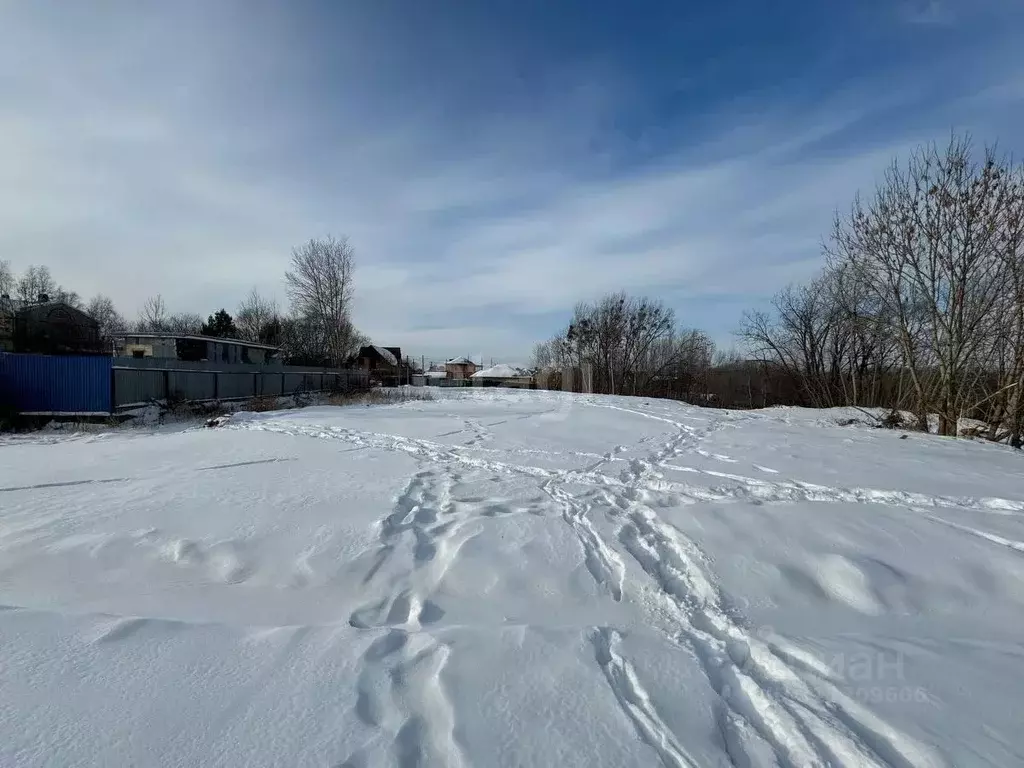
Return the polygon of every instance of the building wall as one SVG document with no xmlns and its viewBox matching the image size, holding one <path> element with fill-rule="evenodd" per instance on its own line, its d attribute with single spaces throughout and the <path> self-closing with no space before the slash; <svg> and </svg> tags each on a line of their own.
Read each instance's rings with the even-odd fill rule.
<svg viewBox="0 0 1024 768">
<path fill-rule="evenodd" d="M 125 336 L 125 345 L 118 352 L 124 357 L 134 357 L 134 352 L 141 352 L 143 357 L 196 360 L 200 358 L 207 361 L 230 364 L 267 364 L 271 350 L 248 347 L 242 344 L 210 340 L 194 342 L 201 345 L 198 350 L 187 346 L 182 352 L 176 338 L 158 338 Z"/>
<path fill-rule="evenodd" d="M 501 387 L 527 389 L 534 388 L 533 379 L 529 376 L 519 376 L 515 377 L 477 377 L 472 379 L 474 386 L 491 387 Z"/>
<path fill-rule="evenodd" d="M 357 357 L 355 362 L 357 367 L 364 371 L 377 372 L 389 376 L 397 376 L 399 372 L 399 365 L 392 364 L 376 352 L 367 352 L 365 347 L 364 352 Z M 396 356 L 396 360 L 400 359 Z"/>
<path fill-rule="evenodd" d="M 172 359 L 177 359 L 177 351 L 174 338 L 154 338 L 126 336 L 122 354 L 127 357 L 133 357 L 141 351 L 143 357 L 150 357 Z"/>
<path fill-rule="evenodd" d="M 471 377 L 476 371 L 476 365 L 472 363 L 447 363 L 445 367 L 448 374 L 448 378 L 457 379 L 463 379 Z"/>
</svg>

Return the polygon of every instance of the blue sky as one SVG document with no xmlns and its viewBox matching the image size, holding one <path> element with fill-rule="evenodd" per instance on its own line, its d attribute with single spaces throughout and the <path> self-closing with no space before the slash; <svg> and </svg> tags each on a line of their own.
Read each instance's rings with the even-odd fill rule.
<svg viewBox="0 0 1024 768">
<path fill-rule="evenodd" d="M 356 324 L 379 342 L 432 358 L 465 354 L 518 362 L 566 321 L 574 304 L 619 289 L 664 298 L 685 325 L 704 328 L 726 347 L 743 309 L 763 306 L 776 289 L 814 273 L 833 212 L 873 185 L 893 156 L 963 129 L 1018 153 L 1024 106 L 1024 5 L 1016 0 L 888 0 L 696 3 L 511 1 L 349 2 L 0 2 L 0 255 L 19 270 L 30 263 L 48 263 L 58 280 L 85 295 L 106 292 L 132 317 L 147 297 L 160 291 L 173 311 L 232 310 L 253 285 L 285 302 L 281 279 L 292 246 L 316 235 L 347 234 L 358 252 Z"/>
</svg>

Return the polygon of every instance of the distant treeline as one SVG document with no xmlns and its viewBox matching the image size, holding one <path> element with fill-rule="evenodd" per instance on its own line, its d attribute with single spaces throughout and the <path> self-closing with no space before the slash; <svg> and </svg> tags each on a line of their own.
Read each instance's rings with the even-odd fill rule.
<svg viewBox="0 0 1024 768">
<path fill-rule="evenodd" d="M 595 392 L 666 397 L 727 407 L 758 407 L 781 405 L 878 407 L 912 412 L 919 428 L 926 428 L 929 414 L 937 414 L 939 434 L 956 435 L 960 418 L 979 419 L 988 425 L 987 436 L 1020 447 L 1024 430 L 1024 168 L 986 147 L 977 152 L 969 137 L 953 137 L 947 146 L 921 146 L 904 164 L 895 160 L 870 198 L 857 197 L 848 213 L 837 215 L 825 247 L 821 273 L 807 284 L 787 286 L 773 298 L 771 312 L 746 312 L 737 330 L 743 352 L 717 355 L 706 333 L 677 327 L 673 311 L 658 301 L 619 294 L 577 307 L 567 328 L 535 349 L 535 366 L 590 366 Z"/>
</svg>

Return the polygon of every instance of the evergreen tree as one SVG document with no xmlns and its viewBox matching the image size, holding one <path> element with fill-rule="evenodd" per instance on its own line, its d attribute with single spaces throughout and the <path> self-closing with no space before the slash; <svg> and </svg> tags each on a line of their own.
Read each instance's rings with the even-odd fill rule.
<svg viewBox="0 0 1024 768">
<path fill-rule="evenodd" d="M 240 334 L 234 322 L 232 316 L 223 308 L 210 316 L 207 321 L 202 327 L 201 334 L 207 336 L 221 338 L 239 338 Z"/>
</svg>

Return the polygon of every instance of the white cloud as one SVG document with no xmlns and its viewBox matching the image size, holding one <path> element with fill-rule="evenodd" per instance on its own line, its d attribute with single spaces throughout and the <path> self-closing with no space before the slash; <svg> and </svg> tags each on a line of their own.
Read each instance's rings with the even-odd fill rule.
<svg viewBox="0 0 1024 768">
<path fill-rule="evenodd" d="M 533 342 L 555 330 L 530 321 L 616 289 L 644 291 L 678 304 L 683 320 L 724 334 L 739 318 L 689 314 L 688 303 L 702 297 L 727 296 L 731 313 L 743 296 L 757 302 L 783 284 L 811 273 L 834 207 L 846 205 L 857 188 L 869 187 L 892 155 L 923 139 L 942 138 L 958 115 L 939 105 L 908 125 L 878 125 L 917 85 L 913 76 L 858 82 L 816 105 L 763 104 L 755 94 L 723 106 L 706 118 L 699 136 L 683 136 L 654 163 L 611 174 L 607 154 L 588 157 L 587 143 L 603 120 L 623 103 L 622 82 L 572 70 L 579 86 L 538 102 L 535 113 L 498 115 L 469 129 L 412 103 L 405 120 L 381 122 L 374 104 L 345 101 L 345 82 L 336 84 L 338 104 L 323 104 L 335 94 L 304 93 L 313 64 L 293 55 L 297 41 L 285 18 L 261 15 L 233 18 L 214 4 L 150 6 L 115 15 L 49 13 L 13 2 L 0 10 L 0 252 L 18 267 L 46 262 L 60 281 L 84 294 L 106 292 L 130 315 L 152 294 L 160 291 L 173 309 L 206 313 L 234 305 L 253 285 L 284 300 L 281 279 L 291 246 L 323 233 L 348 234 L 358 252 L 357 323 L 380 342 L 430 357 L 467 353 L 524 360 Z M 1020 70 L 966 74 L 967 90 L 985 93 L 969 102 L 970 126 L 985 131 L 1019 91 Z M 354 60 L 359 60 L 358 40 L 339 40 Z M 873 137 L 858 134 L 868 123 Z"/>
<path fill-rule="evenodd" d="M 902 9 L 906 20 L 911 23 L 930 25 L 946 25 L 954 23 L 956 16 L 948 0 L 913 0 L 905 2 Z"/>
</svg>

